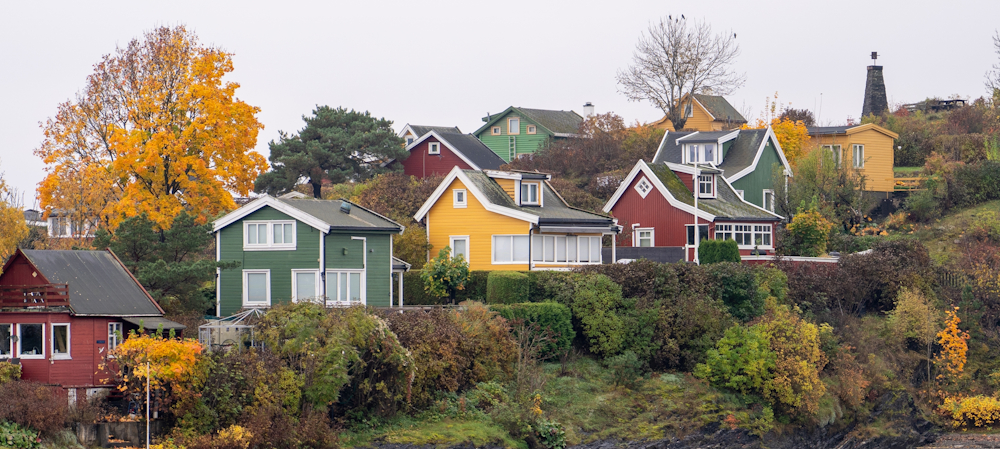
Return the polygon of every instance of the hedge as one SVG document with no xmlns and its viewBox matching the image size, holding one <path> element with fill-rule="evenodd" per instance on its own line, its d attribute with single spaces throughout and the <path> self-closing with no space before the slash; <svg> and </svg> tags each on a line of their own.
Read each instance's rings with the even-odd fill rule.
<svg viewBox="0 0 1000 449">
<path fill-rule="evenodd" d="M 489 304 L 508 304 L 529 302 L 529 278 L 525 273 L 514 271 L 493 271 L 488 274 L 486 302 Z"/>
<path fill-rule="evenodd" d="M 741 262 L 738 246 L 735 240 L 705 240 L 700 243 L 698 251 L 699 261 L 702 265 L 706 265 L 721 262 Z"/>
<path fill-rule="evenodd" d="M 439 298 L 428 295 L 424 290 L 424 283 L 420 276 L 422 270 L 412 270 L 404 274 L 404 305 L 428 305 L 451 304 L 447 298 Z M 486 297 L 488 276 L 490 272 L 488 271 L 476 270 L 478 271 L 470 271 L 470 278 L 466 285 L 464 290 L 460 291 L 456 294 L 456 302 L 461 302 L 469 299 L 480 301 L 484 301 Z"/>
<path fill-rule="evenodd" d="M 539 354 L 541 359 L 549 358 L 563 353 L 569 349 L 576 335 L 572 325 L 572 314 L 569 308 L 565 305 L 552 302 L 499 304 L 489 306 L 500 315 L 509 320 L 522 320 L 527 324 L 536 324 L 539 330 L 549 332 L 551 341 L 543 347 Z"/>
</svg>

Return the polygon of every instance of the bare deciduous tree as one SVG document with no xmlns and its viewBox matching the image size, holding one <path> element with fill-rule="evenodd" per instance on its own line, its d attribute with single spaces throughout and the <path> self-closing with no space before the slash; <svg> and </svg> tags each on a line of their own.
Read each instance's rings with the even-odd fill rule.
<svg viewBox="0 0 1000 449">
<path fill-rule="evenodd" d="M 986 86 L 988 90 L 988 95 L 992 96 L 995 90 L 1000 89 L 1000 62 L 992 65 L 992 69 L 986 73 Z M 995 31 L 993 38 L 994 51 L 1000 61 L 1000 31 Z"/>
<path fill-rule="evenodd" d="M 691 102 L 691 94 L 706 93 L 725 95 L 742 86 L 746 79 L 745 74 L 737 74 L 730 68 L 740 52 L 735 33 L 714 34 L 706 21 L 693 21 L 689 24 L 684 18 L 676 19 L 669 16 L 649 26 L 647 32 L 642 35 L 633 54 L 633 62 L 626 70 L 619 70 L 616 77 L 621 91 L 631 101 L 649 101 L 662 110 L 677 130 L 683 129 L 687 119 L 684 111 Z"/>
</svg>

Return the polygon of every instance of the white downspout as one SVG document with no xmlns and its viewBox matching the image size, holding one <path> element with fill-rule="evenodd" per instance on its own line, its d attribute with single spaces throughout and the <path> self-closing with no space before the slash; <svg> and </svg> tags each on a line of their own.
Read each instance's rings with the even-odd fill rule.
<svg viewBox="0 0 1000 449">
<path fill-rule="evenodd" d="M 221 318 L 221 268 L 217 267 L 216 270 L 216 316 Z M 216 262 L 221 262 L 221 230 L 216 232 Z"/>
<path fill-rule="evenodd" d="M 389 260 L 390 276 L 388 280 L 389 284 L 389 307 L 391 308 L 393 304 L 394 294 L 392 274 L 393 276 L 393 242 L 392 235 L 389 235 L 390 250 L 389 253 Z"/>
<path fill-rule="evenodd" d="M 326 289 L 325 257 L 325 233 L 320 230 L 320 241 L 319 250 L 320 256 L 318 260 L 319 264 L 319 290 L 317 293 L 318 297 L 320 294 L 324 299 L 324 305 L 325 307 L 327 298 Z"/>
<path fill-rule="evenodd" d="M 698 203 L 699 193 L 698 176 L 699 170 L 696 163 L 695 165 L 695 172 L 693 176 L 693 187 L 692 191 L 694 198 L 694 252 L 694 260 L 695 264 L 700 264 L 698 252 L 700 241 L 699 222 L 697 213 L 698 211 Z"/>
<path fill-rule="evenodd" d="M 358 237 L 352 236 L 351 239 L 354 240 L 358 240 L 362 241 L 363 245 L 363 268 L 364 278 L 361 283 L 362 296 L 364 305 L 367 305 L 367 283 L 368 279 L 367 272 L 367 241 L 366 237 Z"/>
</svg>

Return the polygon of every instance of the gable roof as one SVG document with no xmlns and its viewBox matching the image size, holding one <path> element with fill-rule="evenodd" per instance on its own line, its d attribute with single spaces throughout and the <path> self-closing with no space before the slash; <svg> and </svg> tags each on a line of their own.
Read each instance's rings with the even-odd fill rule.
<svg viewBox="0 0 1000 449">
<path fill-rule="evenodd" d="M 215 221 L 213 232 L 217 232 L 223 228 L 240 220 L 250 214 L 264 207 L 271 207 L 323 232 L 328 233 L 334 229 L 402 232 L 404 227 L 386 217 L 346 200 L 295 199 L 291 198 L 276 198 L 265 195 Z M 344 203 L 350 205 L 350 213 L 341 212 L 341 208 Z"/>
<path fill-rule="evenodd" d="M 502 112 L 498 114 L 483 117 L 484 125 L 473 134 L 478 135 L 487 130 L 496 122 L 500 120 L 511 112 L 515 112 L 529 119 L 537 124 L 550 134 L 560 137 L 570 137 L 578 134 L 580 125 L 583 121 L 583 117 L 572 111 L 533 109 L 510 106 Z"/>
<path fill-rule="evenodd" d="M 653 158 L 653 164 L 660 164 L 665 162 L 678 163 L 682 163 L 683 158 L 682 151 L 682 144 L 678 141 L 682 138 L 694 133 L 693 131 L 689 132 L 676 131 L 672 132 L 668 131 L 664 134 L 657 151 Z"/>
<path fill-rule="evenodd" d="M 501 175 L 508 174 L 520 180 L 519 172 L 488 172 L 477 170 L 463 170 L 455 167 L 426 201 L 414 216 L 417 221 L 421 221 L 443 195 L 455 179 L 459 179 L 473 196 L 489 211 L 536 224 L 544 224 L 567 223 L 600 225 L 614 227 L 614 219 L 608 216 L 589 212 L 569 206 L 546 180 L 541 183 L 543 207 L 518 206 L 509 195 L 490 175 Z"/>
<path fill-rule="evenodd" d="M 713 118 L 716 121 L 726 121 L 734 123 L 746 123 L 747 121 L 723 96 L 717 96 L 701 94 L 694 94 L 695 98 Z"/>
<path fill-rule="evenodd" d="M 649 165 L 640 159 L 627 177 L 623 180 L 615 193 L 602 209 L 609 213 L 631 185 L 633 180 L 640 175 L 645 175 L 671 206 L 693 215 L 696 213 L 693 193 L 676 174 L 674 170 L 694 173 L 694 166 L 667 163 Z M 697 213 L 698 217 L 710 221 L 740 220 L 749 221 L 778 221 L 781 217 L 746 201 L 737 194 L 732 186 L 725 178 L 720 176 L 717 180 L 717 195 L 715 199 L 699 198 Z"/>
<path fill-rule="evenodd" d="M 755 170 L 766 147 L 768 141 L 773 143 L 774 150 L 777 154 L 788 176 L 792 176 L 792 170 L 771 127 L 764 129 L 740 130 L 736 140 L 725 154 L 722 162 L 718 167 L 724 171 L 724 175 L 728 182 L 732 182 L 742 178 Z"/>
<path fill-rule="evenodd" d="M 55 250 L 19 250 L 17 250 L 51 283 L 68 285 L 70 308 L 75 315 L 110 316 L 137 316 L 160 317 L 164 312 L 111 251 Z"/>
<path fill-rule="evenodd" d="M 896 140 L 899 136 L 898 134 L 887 129 L 871 123 L 854 126 L 841 126 L 819 127 L 807 127 L 807 131 L 810 136 L 825 135 L 848 135 L 866 131 L 869 130 L 873 130 L 892 138 Z"/>
<path fill-rule="evenodd" d="M 475 136 L 471 134 L 449 133 L 431 130 L 421 136 L 405 148 L 407 151 L 411 151 L 430 137 L 434 138 L 443 144 L 465 162 L 474 169 L 496 169 L 507 163 Z M 382 165 L 387 165 L 396 159 L 392 159 Z"/>
<path fill-rule="evenodd" d="M 418 138 L 431 131 L 436 131 L 440 133 L 455 133 L 462 134 L 461 130 L 457 127 L 419 125 L 418 125 L 406 124 L 400 131 L 398 135 L 400 138 L 406 135 L 408 131 Z"/>
</svg>

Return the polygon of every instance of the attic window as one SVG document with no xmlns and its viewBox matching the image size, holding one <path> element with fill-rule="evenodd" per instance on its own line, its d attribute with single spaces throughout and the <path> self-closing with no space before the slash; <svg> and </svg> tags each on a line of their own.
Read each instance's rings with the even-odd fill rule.
<svg viewBox="0 0 1000 449">
<path fill-rule="evenodd" d="M 522 182 L 520 188 L 520 200 L 522 205 L 540 205 L 539 190 L 539 183 L 532 183 Z"/>
<path fill-rule="evenodd" d="M 439 155 L 440 153 L 440 143 L 436 142 L 431 142 L 433 143 L 429 143 L 428 152 L 428 154 L 433 155 Z"/>
<path fill-rule="evenodd" d="M 494 135 L 501 135 L 501 127 L 497 126 L 493 126 L 491 129 L 491 134 Z"/>
<path fill-rule="evenodd" d="M 244 250 L 294 250 L 296 243 L 295 220 L 284 220 L 280 221 L 244 221 Z"/>
<path fill-rule="evenodd" d="M 716 198 L 715 187 L 715 175 L 699 175 L 698 178 L 698 182 L 699 198 Z"/>
<path fill-rule="evenodd" d="M 652 189 L 651 183 L 644 176 L 640 181 L 636 183 L 635 187 L 636 191 L 640 194 L 642 198 L 646 197 Z"/>
<path fill-rule="evenodd" d="M 508 118 L 508 134 L 512 135 L 516 135 L 520 133 L 520 123 L 519 118 Z"/>
<path fill-rule="evenodd" d="M 453 189 L 453 208 L 467 208 L 467 191 L 464 189 Z"/>
<path fill-rule="evenodd" d="M 414 139 L 415 138 L 411 136 L 407 136 L 406 139 L 406 144 L 407 146 L 413 143 Z"/>
<path fill-rule="evenodd" d="M 536 134 L 536 126 L 534 125 L 528 125 L 527 124 L 526 129 L 527 134 Z"/>
</svg>

